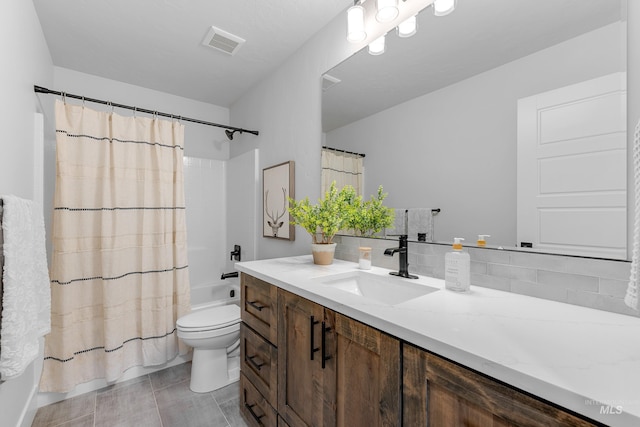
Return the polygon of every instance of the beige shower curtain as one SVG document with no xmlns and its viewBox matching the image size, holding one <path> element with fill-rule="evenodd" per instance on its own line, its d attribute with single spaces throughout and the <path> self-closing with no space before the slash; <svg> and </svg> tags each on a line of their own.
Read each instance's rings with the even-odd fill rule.
<svg viewBox="0 0 640 427">
<path fill-rule="evenodd" d="M 325 195 L 334 180 L 336 182 L 336 186 L 339 190 L 346 185 L 351 185 L 355 190 L 357 195 L 362 195 L 363 189 L 363 160 L 362 156 L 355 154 L 341 152 L 323 148 L 321 158 L 322 162 L 321 195 Z"/>
<path fill-rule="evenodd" d="M 187 256 L 183 172 L 183 150 L 184 128 L 180 123 L 141 117 L 126 117 L 55 101 L 57 172 L 52 230 L 53 252 L 51 265 L 52 319 L 51 333 L 46 337 L 44 368 L 39 390 L 46 392 L 67 392 L 78 384 L 99 378 L 114 382 L 128 368 L 138 365 L 150 366 L 164 363 L 188 349 L 176 338 L 176 319 L 189 311 L 190 301 Z"/>
</svg>

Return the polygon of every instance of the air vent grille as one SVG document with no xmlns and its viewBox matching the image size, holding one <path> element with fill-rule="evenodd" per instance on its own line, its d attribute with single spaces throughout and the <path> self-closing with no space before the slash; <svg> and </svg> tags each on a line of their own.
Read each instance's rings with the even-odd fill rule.
<svg viewBox="0 0 640 427">
<path fill-rule="evenodd" d="M 212 25 L 202 43 L 204 45 L 223 52 L 230 55 L 234 55 L 246 40 L 213 26 Z"/>
</svg>

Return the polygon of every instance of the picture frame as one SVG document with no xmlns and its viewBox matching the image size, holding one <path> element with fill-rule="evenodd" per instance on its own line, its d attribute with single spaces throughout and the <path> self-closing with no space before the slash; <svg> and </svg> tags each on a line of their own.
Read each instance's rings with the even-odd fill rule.
<svg viewBox="0 0 640 427">
<path fill-rule="evenodd" d="M 263 237 L 293 241 L 295 238 L 295 226 L 290 223 L 290 215 L 287 208 L 289 207 L 288 197 L 295 198 L 294 173 L 294 161 L 288 161 L 272 166 L 263 169 L 263 207 L 262 211 L 263 215 Z"/>
</svg>

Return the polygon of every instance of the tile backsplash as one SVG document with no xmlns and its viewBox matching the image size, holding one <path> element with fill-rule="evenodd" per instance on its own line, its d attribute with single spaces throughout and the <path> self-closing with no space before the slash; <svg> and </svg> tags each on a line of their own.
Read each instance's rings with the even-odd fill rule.
<svg viewBox="0 0 640 427">
<path fill-rule="evenodd" d="M 471 284 L 551 300 L 607 311 L 640 317 L 640 312 L 633 310 L 625 305 L 623 299 L 625 295 L 630 274 L 630 262 L 546 254 L 542 254 L 484 248 L 465 247 L 471 258 Z M 358 262 L 358 246 L 372 246 L 372 263 L 376 266 L 397 270 L 398 266 L 398 256 L 391 257 L 382 255 L 385 248 L 397 246 L 397 241 L 371 238 L 362 238 L 347 236 L 336 236 L 333 241 L 337 243 L 335 258 Z M 409 242 L 409 272 L 444 279 L 444 256 L 450 249 L 450 245 Z"/>
</svg>

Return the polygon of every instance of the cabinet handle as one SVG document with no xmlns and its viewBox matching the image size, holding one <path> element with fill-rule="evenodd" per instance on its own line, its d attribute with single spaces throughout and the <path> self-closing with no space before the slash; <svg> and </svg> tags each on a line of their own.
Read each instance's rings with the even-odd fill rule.
<svg viewBox="0 0 640 427">
<path fill-rule="evenodd" d="M 257 300 L 255 301 L 247 301 L 247 304 L 259 311 L 261 311 L 267 306 L 263 305 L 261 305 Z"/>
<path fill-rule="evenodd" d="M 314 316 L 310 316 L 310 360 L 314 361 L 314 353 L 320 350 L 319 348 L 315 348 L 314 343 L 314 326 L 319 323 L 319 321 L 315 321 Z"/>
<path fill-rule="evenodd" d="M 261 422 L 261 418 L 265 416 L 265 414 L 259 416 L 252 410 L 252 408 L 257 405 L 255 404 L 250 405 L 245 402 L 244 404 L 247 409 L 251 415 L 259 425 L 263 426 L 265 425 Z"/>
<path fill-rule="evenodd" d="M 326 332 L 332 331 L 331 330 L 331 328 L 326 328 L 326 322 L 323 321 L 322 324 L 322 369 L 325 369 L 325 363 L 326 361 L 331 359 L 331 356 L 326 356 Z"/>
<path fill-rule="evenodd" d="M 260 363 L 257 362 L 253 359 L 257 358 L 257 355 L 252 355 L 254 356 L 248 356 L 246 360 L 258 370 L 260 370 L 262 366 L 266 365 L 265 364 L 264 362 Z"/>
</svg>

